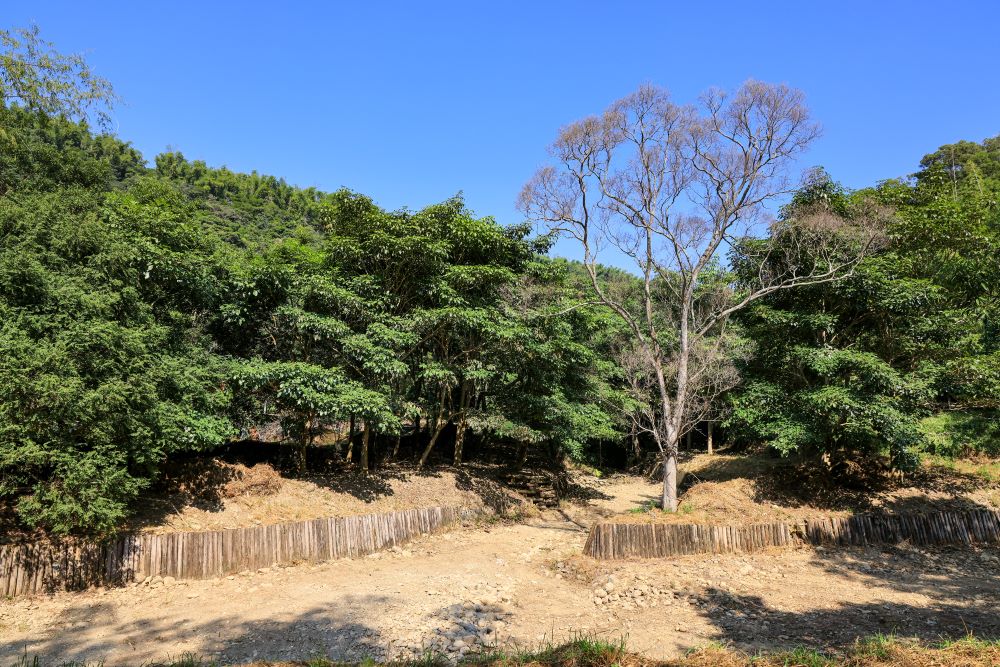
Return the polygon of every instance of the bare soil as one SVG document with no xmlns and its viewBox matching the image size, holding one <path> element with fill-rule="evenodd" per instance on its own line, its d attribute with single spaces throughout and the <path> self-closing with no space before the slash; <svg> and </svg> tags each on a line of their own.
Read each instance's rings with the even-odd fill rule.
<svg viewBox="0 0 1000 667">
<path fill-rule="evenodd" d="M 134 518 L 130 529 L 156 533 L 226 529 L 304 520 L 325 517 L 377 513 L 435 506 L 463 507 L 485 509 L 530 511 L 526 500 L 492 480 L 488 466 L 472 466 L 461 472 L 441 467 L 418 468 L 408 465 L 393 465 L 373 474 L 365 474 L 354 468 L 346 467 L 300 478 L 284 476 L 266 462 L 252 466 L 209 459 L 195 462 L 174 474 L 166 488 L 145 499 L 145 510 Z"/>
<path fill-rule="evenodd" d="M 653 658 L 669 658 L 716 640 L 749 651 L 806 646 L 827 650 L 850 645 L 856 638 L 882 632 L 933 640 L 975 633 L 979 637 L 1000 637 L 1000 552 L 996 549 L 798 549 L 748 555 L 692 556 L 666 560 L 598 561 L 580 555 L 590 523 L 642 505 L 659 494 L 659 485 L 631 476 L 588 482 L 582 500 L 523 523 L 486 522 L 422 538 L 401 548 L 359 559 L 273 568 L 205 581 L 156 581 L 131 587 L 0 602 L 0 664 L 10 664 L 26 652 L 47 661 L 104 660 L 106 665 L 133 664 L 192 652 L 231 664 L 260 660 L 305 660 L 322 655 L 338 659 L 407 657 L 431 650 L 456 658 L 476 645 L 564 641 L 583 631 L 615 640 L 624 636 L 630 649 Z"/>
</svg>

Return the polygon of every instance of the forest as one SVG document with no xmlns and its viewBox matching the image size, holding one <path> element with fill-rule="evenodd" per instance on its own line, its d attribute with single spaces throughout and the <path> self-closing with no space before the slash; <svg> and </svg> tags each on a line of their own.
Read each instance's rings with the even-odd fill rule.
<svg viewBox="0 0 1000 667">
<path fill-rule="evenodd" d="M 5 33 L 0 114 L 0 513 L 8 524 L 60 534 L 112 533 L 135 511 L 171 461 L 258 439 L 281 440 L 287 469 L 304 471 L 317 456 L 333 456 L 365 472 L 397 463 L 459 465 L 488 451 L 501 451 L 516 465 L 632 466 L 661 460 L 658 404 L 627 319 L 594 296 L 595 286 L 628 313 L 641 310 L 646 294 L 668 304 L 682 274 L 667 270 L 644 276 L 608 263 L 567 260 L 549 254 L 556 230 L 524 221 L 499 221 L 468 208 L 459 196 L 418 211 L 387 211 L 362 193 L 297 187 L 278 177 L 214 167 L 172 151 L 149 158 L 109 131 L 90 105 L 111 100 L 110 88 L 76 60 L 56 60 L 48 73 L 27 67 L 31 33 Z M 907 472 L 924 456 L 1000 455 L 1000 136 L 932 147 L 913 170 L 853 191 L 817 167 L 783 203 L 763 235 L 719 255 L 690 285 L 694 307 L 722 312 L 705 331 L 708 381 L 696 385 L 673 434 L 675 444 L 702 449 L 711 446 L 813 460 L 830 476 L 859 463 Z M 731 312 L 759 275 L 792 256 L 813 266 L 834 262 L 821 245 L 797 243 L 796 220 L 855 219 L 874 210 L 884 219 L 879 236 L 838 279 L 770 291 Z M 783 251 L 757 253 L 760 242 Z M 681 344 L 665 335 L 664 348 Z"/>
</svg>

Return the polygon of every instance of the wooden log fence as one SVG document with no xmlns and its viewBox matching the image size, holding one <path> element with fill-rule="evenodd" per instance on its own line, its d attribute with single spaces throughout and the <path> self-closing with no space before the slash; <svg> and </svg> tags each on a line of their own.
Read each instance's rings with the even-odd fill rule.
<svg viewBox="0 0 1000 667">
<path fill-rule="evenodd" d="M 360 556 L 401 544 L 418 535 L 434 532 L 473 513 L 466 508 L 435 507 L 380 514 L 315 519 L 307 521 L 215 531 L 155 534 L 131 534 L 95 544 L 63 543 L 24 545 L 0 545 L 0 598 L 62 590 L 77 590 L 96 585 L 119 585 L 155 576 L 170 576 L 180 579 L 210 578 L 270 566 L 276 563 L 312 562 Z"/>
<path fill-rule="evenodd" d="M 691 554 L 752 552 L 773 547 L 783 547 L 807 544 L 817 545 L 857 546 L 883 544 L 948 545 L 999 544 L 1000 540 L 1000 511 L 982 510 L 952 511 L 919 514 L 862 514 L 839 518 L 817 518 L 798 523 L 762 523 L 743 526 L 651 523 L 600 523 L 592 526 L 583 553 L 598 559 L 657 558 Z"/>
</svg>

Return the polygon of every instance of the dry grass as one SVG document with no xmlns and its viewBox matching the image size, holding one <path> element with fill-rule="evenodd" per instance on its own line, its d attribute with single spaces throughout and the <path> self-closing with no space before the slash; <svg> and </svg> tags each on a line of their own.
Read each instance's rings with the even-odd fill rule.
<svg viewBox="0 0 1000 667">
<path fill-rule="evenodd" d="M 146 498 L 143 508 L 130 527 L 146 532 L 162 533 L 180 531 L 215 530 L 307 520 L 317 518 L 378 513 L 434 506 L 482 507 L 481 488 L 468 488 L 454 471 L 447 469 L 416 470 L 403 467 L 394 467 L 368 474 L 351 467 L 302 478 L 286 477 L 270 465 L 261 462 L 251 467 L 209 459 L 193 462 L 185 469 L 174 471 L 169 485 Z"/>
<path fill-rule="evenodd" d="M 854 463 L 832 473 L 813 462 L 776 459 L 758 455 L 699 454 L 681 463 L 681 503 L 677 513 L 661 512 L 653 501 L 618 517 L 615 521 L 630 522 L 700 523 L 705 524 L 783 522 L 798 521 L 817 516 L 844 516 L 865 511 L 891 511 L 965 510 L 976 508 L 1000 509 L 1000 461 L 993 459 L 959 460 L 928 458 L 916 472 L 904 477 L 889 472 L 882 461 L 876 460 Z"/>
<path fill-rule="evenodd" d="M 845 654 L 831 655 L 804 649 L 752 656 L 718 647 L 711 647 L 698 650 L 679 660 L 662 663 L 644 663 L 650 667 L 872 667 L 878 666 L 919 667 L 995 667 L 1000 664 L 1000 647 L 997 643 L 966 640 L 945 645 L 933 646 L 899 641 L 889 638 L 876 638 L 859 644 Z"/>
<path fill-rule="evenodd" d="M 226 498 L 234 498 L 248 496 L 264 497 L 273 495 L 279 492 L 284 484 L 284 480 L 281 476 L 270 464 L 260 463 L 250 467 L 238 463 L 230 465 L 233 471 L 233 477 L 221 486 L 221 495 Z"/>
<path fill-rule="evenodd" d="M 680 658 L 663 661 L 649 659 L 626 650 L 623 642 L 616 643 L 592 638 L 583 638 L 558 646 L 551 646 L 532 651 L 511 651 L 497 650 L 467 656 L 458 664 L 470 667 L 890 667 L 997 667 L 1000 663 L 1000 642 L 979 640 L 971 638 L 933 645 L 886 636 L 878 636 L 858 643 L 849 650 L 838 654 L 829 654 L 803 649 L 763 653 L 751 655 L 718 645 L 712 645 L 695 650 Z M 375 665 L 374 660 L 355 663 L 335 662 L 320 657 L 308 662 L 257 662 L 245 667 L 350 667 Z M 435 667 L 449 664 L 443 656 L 429 654 L 420 660 L 388 663 L 397 667 Z M 155 664 L 148 667 L 222 667 L 217 663 L 204 661 L 194 656 L 185 656 L 171 663 Z M 46 667 L 35 658 L 33 662 L 26 658 L 10 667 Z"/>
<path fill-rule="evenodd" d="M 800 649 L 751 655 L 716 645 L 699 648 L 680 658 L 665 661 L 649 659 L 626 650 L 623 644 L 585 638 L 558 646 L 552 646 L 534 651 L 510 651 L 498 650 L 467 656 L 457 664 L 468 667 L 996 667 L 1000 664 L 1000 643 L 968 639 L 934 645 L 903 641 L 891 637 L 879 636 L 856 644 L 851 650 L 841 654 L 826 654 L 810 650 Z M 242 667 L 371 667 L 379 663 L 364 661 L 357 663 L 339 662 L 319 658 L 306 662 L 256 662 Z M 397 667 L 443 667 L 450 664 L 443 656 L 429 654 L 420 660 L 383 663 Z M 223 667 L 217 663 L 203 661 L 195 656 L 186 656 L 175 662 L 151 664 L 147 667 Z M 11 667 L 44 667 L 37 660 L 33 663 L 25 660 Z"/>
</svg>

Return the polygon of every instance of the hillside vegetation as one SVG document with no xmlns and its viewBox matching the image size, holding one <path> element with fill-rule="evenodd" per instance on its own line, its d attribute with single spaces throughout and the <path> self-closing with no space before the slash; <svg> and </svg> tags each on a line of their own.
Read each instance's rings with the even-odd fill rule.
<svg viewBox="0 0 1000 667">
<path fill-rule="evenodd" d="M 470 211 L 459 196 L 419 211 L 386 211 L 361 193 L 295 187 L 276 177 L 238 173 L 168 152 L 148 160 L 125 141 L 88 125 L 88 102 L 111 101 L 110 90 L 86 70 L 17 67 L 31 56 L 16 46 L 38 38 L 32 32 L 12 34 L 1 63 L 3 92 L 0 123 L 0 510 L 7 524 L 65 533 L 104 533 L 122 526 L 172 461 L 211 453 L 229 442 L 260 439 L 268 431 L 286 443 L 285 468 L 305 472 L 319 448 L 364 470 L 403 458 L 423 464 L 440 457 L 456 465 L 478 455 L 531 466 L 559 465 L 566 458 L 597 465 L 636 463 L 657 451 L 634 427 L 649 398 L 630 379 L 625 324 L 591 300 L 589 280 L 580 264 L 546 255 L 551 238 L 534 236 L 528 224 L 503 224 Z M 723 396 L 712 396 L 716 443 L 815 459 L 832 478 L 846 478 L 865 461 L 884 460 L 886 468 L 914 469 L 921 452 L 944 456 L 1000 454 L 1000 138 L 945 146 L 925 156 L 915 174 L 851 193 L 818 171 L 780 214 L 786 220 L 816 209 L 847 215 L 861 200 L 894 210 L 885 243 L 842 281 L 773 293 L 731 319 L 726 336 L 737 336 L 719 370 L 739 379 Z M 714 298 L 738 298 L 750 267 L 736 261 L 704 278 Z M 643 283 L 629 273 L 605 266 L 598 281 L 632 303 Z M 709 421 L 695 423 L 691 444 L 703 447 Z"/>
</svg>

